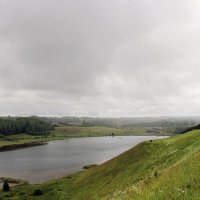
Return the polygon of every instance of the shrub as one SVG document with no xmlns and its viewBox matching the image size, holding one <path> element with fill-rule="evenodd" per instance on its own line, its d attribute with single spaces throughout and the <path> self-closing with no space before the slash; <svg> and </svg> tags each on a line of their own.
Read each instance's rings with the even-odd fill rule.
<svg viewBox="0 0 200 200">
<path fill-rule="evenodd" d="M 7 181 L 6 180 L 3 184 L 3 191 L 6 192 L 10 191 L 10 187 Z"/>
<path fill-rule="evenodd" d="M 39 196 L 43 195 L 43 194 L 42 190 L 38 189 L 35 189 L 33 193 L 33 196 Z"/>
<path fill-rule="evenodd" d="M 159 175 L 159 172 L 157 171 L 154 172 L 154 176 L 156 179 Z"/>
<path fill-rule="evenodd" d="M 69 175 L 66 177 L 69 179 L 71 179 L 71 176 Z"/>
<path fill-rule="evenodd" d="M 90 164 L 92 165 L 87 165 L 82 168 L 84 169 L 89 169 L 93 167 L 97 166 L 97 164 Z"/>
</svg>

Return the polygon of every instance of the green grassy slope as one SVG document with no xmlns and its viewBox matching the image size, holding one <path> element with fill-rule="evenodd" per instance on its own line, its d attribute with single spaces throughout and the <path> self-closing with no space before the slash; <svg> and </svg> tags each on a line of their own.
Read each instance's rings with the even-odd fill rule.
<svg viewBox="0 0 200 200">
<path fill-rule="evenodd" d="M 113 200 L 111 199 L 120 200 L 128 199 L 145 200 L 194 200 L 200 199 L 200 131 L 196 130 L 186 134 L 161 140 L 144 142 L 115 158 L 103 164 L 84 171 L 67 176 L 61 179 L 51 181 L 41 185 L 25 185 L 12 188 L 12 191 L 7 193 L 0 192 L 0 198 L 4 199 L 27 200 L 32 200 L 36 199 L 41 200 L 64 200 L 68 199 L 81 200 L 85 199 L 87 200 L 100 199 Z M 43 192 L 43 195 L 35 197 L 32 195 L 33 191 L 39 187 Z"/>
</svg>

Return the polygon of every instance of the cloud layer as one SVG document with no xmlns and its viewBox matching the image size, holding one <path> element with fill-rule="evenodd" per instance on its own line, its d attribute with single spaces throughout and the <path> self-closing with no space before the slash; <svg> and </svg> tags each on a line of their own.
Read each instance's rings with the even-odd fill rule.
<svg viewBox="0 0 200 200">
<path fill-rule="evenodd" d="M 68 0 L 0 0 L 0 115 L 65 115 L 114 117 L 125 116 L 166 115 L 200 115 L 200 81 L 199 77 L 200 69 L 200 3 L 196 0 L 192 1 L 186 0 L 170 0 L 165 2 L 157 0 L 78 0 L 74 1 Z"/>
</svg>

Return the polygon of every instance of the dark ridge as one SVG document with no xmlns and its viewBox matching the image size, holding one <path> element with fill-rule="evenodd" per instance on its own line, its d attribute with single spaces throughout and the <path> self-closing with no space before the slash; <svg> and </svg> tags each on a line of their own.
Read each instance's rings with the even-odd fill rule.
<svg viewBox="0 0 200 200">
<path fill-rule="evenodd" d="M 190 131 L 195 130 L 196 130 L 200 129 L 200 124 L 198 124 L 198 125 L 190 127 L 181 132 L 181 134 L 183 134 Z"/>
</svg>

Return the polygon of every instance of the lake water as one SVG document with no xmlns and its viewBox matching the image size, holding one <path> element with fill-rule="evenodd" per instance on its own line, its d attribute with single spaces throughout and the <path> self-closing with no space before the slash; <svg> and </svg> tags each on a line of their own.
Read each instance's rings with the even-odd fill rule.
<svg viewBox="0 0 200 200">
<path fill-rule="evenodd" d="M 45 145 L 38 146 L 10 151 L 0 152 L 0 177 L 3 176 L 18 178 L 27 180 L 31 183 L 39 183 L 47 181 L 53 179 L 58 178 L 67 174 L 81 170 L 83 166 L 91 164 L 100 164 L 114 157 L 131 148 L 142 141 L 149 140 L 164 138 L 160 136 L 116 136 L 114 137 L 98 137 L 76 138 L 72 138 L 64 140 L 56 141 L 49 142 Z"/>
</svg>

